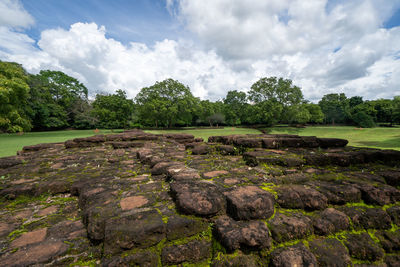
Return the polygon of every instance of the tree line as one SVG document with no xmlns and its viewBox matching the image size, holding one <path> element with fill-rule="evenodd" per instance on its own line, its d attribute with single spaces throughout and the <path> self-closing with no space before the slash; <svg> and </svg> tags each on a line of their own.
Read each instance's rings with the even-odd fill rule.
<svg viewBox="0 0 400 267">
<path fill-rule="evenodd" d="M 390 99 L 383 99 L 364 101 L 361 96 L 347 97 L 343 94 L 327 94 L 316 104 L 305 100 L 300 88 L 287 79 L 274 77 L 261 78 L 251 86 L 247 93 L 234 90 L 229 91 L 224 99 L 220 101 L 201 100 L 193 96 L 189 87 L 174 79 L 167 79 L 148 87 L 142 88 L 134 99 L 128 99 L 124 90 L 118 90 L 113 94 L 97 94 L 94 100 L 88 99 L 88 89 L 78 80 L 59 71 L 43 70 L 38 74 L 29 74 L 17 63 L 0 61 L 0 132 L 20 132 L 34 130 L 53 130 L 70 128 L 79 129 L 148 127 L 163 127 L 237 125 L 260 125 L 271 126 L 278 123 L 293 124 L 346 124 L 364 127 L 373 127 L 379 124 L 393 125 L 400 122 L 400 95 Z"/>
</svg>

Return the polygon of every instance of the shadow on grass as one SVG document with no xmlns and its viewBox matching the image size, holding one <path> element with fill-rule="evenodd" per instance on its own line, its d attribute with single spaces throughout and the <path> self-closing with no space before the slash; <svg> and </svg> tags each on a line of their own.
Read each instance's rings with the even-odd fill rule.
<svg viewBox="0 0 400 267">
<path fill-rule="evenodd" d="M 393 149 L 400 150 L 400 138 L 391 138 L 393 139 L 389 139 L 382 141 L 358 141 L 357 143 L 361 145 L 370 147 L 370 146 L 383 148 L 384 149 L 389 149 L 387 148 Z"/>
</svg>

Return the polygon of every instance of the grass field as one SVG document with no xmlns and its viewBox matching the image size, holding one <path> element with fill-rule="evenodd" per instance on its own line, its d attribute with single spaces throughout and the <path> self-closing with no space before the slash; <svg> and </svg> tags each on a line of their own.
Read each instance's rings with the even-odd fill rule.
<svg viewBox="0 0 400 267">
<path fill-rule="evenodd" d="M 349 126 L 318 126 L 314 127 L 301 128 L 285 127 L 276 127 L 264 129 L 269 133 L 278 133 L 295 134 L 309 136 L 343 138 L 349 140 L 349 145 L 353 146 L 400 150 L 400 128 L 381 128 L 361 129 Z M 32 145 L 42 143 L 62 142 L 73 138 L 90 136 L 96 133 L 92 130 L 65 130 L 63 131 L 34 132 L 21 135 L 15 134 L 0 134 L 0 157 L 15 155 L 17 151 L 22 149 L 23 146 Z M 208 137 L 214 135 L 247 134 L 256 134 L 260 133 L 258 130 L 245 128 L 226 127 L 219 129 L 199 129 L 177 130 L 156 130 L 146 131 L 154 134 L 167 133 L 183 133 L 192 134 L 196 137 L 200 137 L 207 141 Z M 103 134 L 112 133 L 112 130 L 100 130 L 97 134 Z"/>
<path fill-rule="evenodd" d="M 341 138 L 349 140 L 349 146 L 366 147 L 370 147 L 384 149 L 391 149 L 400 150 L 400 128 L 376 127 L 378 128 L 357 128 L 350 126 L 316 126 L 314 127 L 301 128 L 287 127 L 274 127 L 265 129 L 267 133 L 276 134 L 282 133 L 291 134 L 295 134 L 307 136 L 328 137 Z"/>
<path fill-rule="evenodd" d="M 33 132 L 24 133 L 23 135 L 15 134 L 0 134 L 0 157 L 15 155 L 17 151 L 21 150 L 23 146 L 33 145 L 43 143 L 47 143 L 62 142 L 71 139 L 81 137 L 86 137 L 91 136 L 95 134 L 94 130 L 64 130 L 62 131 Z M 103 134 L 113 132 L 110 130 L 99 130 L 98 134 Z"/>
</svg>

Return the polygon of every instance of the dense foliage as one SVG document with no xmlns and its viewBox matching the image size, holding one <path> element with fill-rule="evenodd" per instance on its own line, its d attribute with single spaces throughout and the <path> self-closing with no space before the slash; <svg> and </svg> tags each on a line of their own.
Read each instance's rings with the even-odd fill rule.
<svg viewBox="0 0 400 267">
<path fill-rule="evenodd" d="M 88 100 L 88 89 L 78 80 L 59 71 L 44 70 L 35 75 L 29 74 L 17 63 L 0 61 L 0 132 L 18 132 L 34 130 L 49 130 L 71 128 L 79 129 L 149 127 L 206 126 L 233 125 L 273 125 L 279 123 L 296 124 L 345 124 L 363 127 L 372 127 L 383 124 L 389 126 L 400 122 L 400 96 L 389 99 L 366 101 L 360 96 L 347 97 L 342 93 L 335 93 L 324 95 L 318 104 L 310 103 L 303 98 L 302 90 L 287 79 L 272 77 L 261 78 L 252 85 L 247 93 L 234 90 L 229 91 L 224 99 L 214 102 L 193 97 L 189 87 L 176 80 L 168 79 L 141 89 L 134 100 L 128 99 L 124 90 L 118 90 L 113 94 L 97 94 L 94 100 Z"/>
</svg>

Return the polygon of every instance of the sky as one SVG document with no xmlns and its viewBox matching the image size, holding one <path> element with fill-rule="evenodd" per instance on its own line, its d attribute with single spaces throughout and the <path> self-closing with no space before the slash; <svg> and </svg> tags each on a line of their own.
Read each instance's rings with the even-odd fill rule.
<svg viewBox="0 0 400 267">
<path fill-rule="evenodd" d="M 97 93 L 112 93 L 119 89 L 125 90 L 130 98 L 134 98 L 140 89 L 170 77 L 189 86 L 194 96 L 214 101 L 223 99 L 229 90 L 248 91 L 253 83 L 263 77 L 275 76 L 293 80 L 294 84 L 301 88 L 306 99 L 316 103 L 326 93 L 344 93 L 349 97 L 357 95 L 367 100 L 392 97 L 400 94 L 400 0 L 184 0 L 0 0 L 0 60 L 18 62 L 30 73 L 36 74 L 41 70 L 59 70 L 80 80 L 89 90 L 92 97 Z"/>
</svg>

